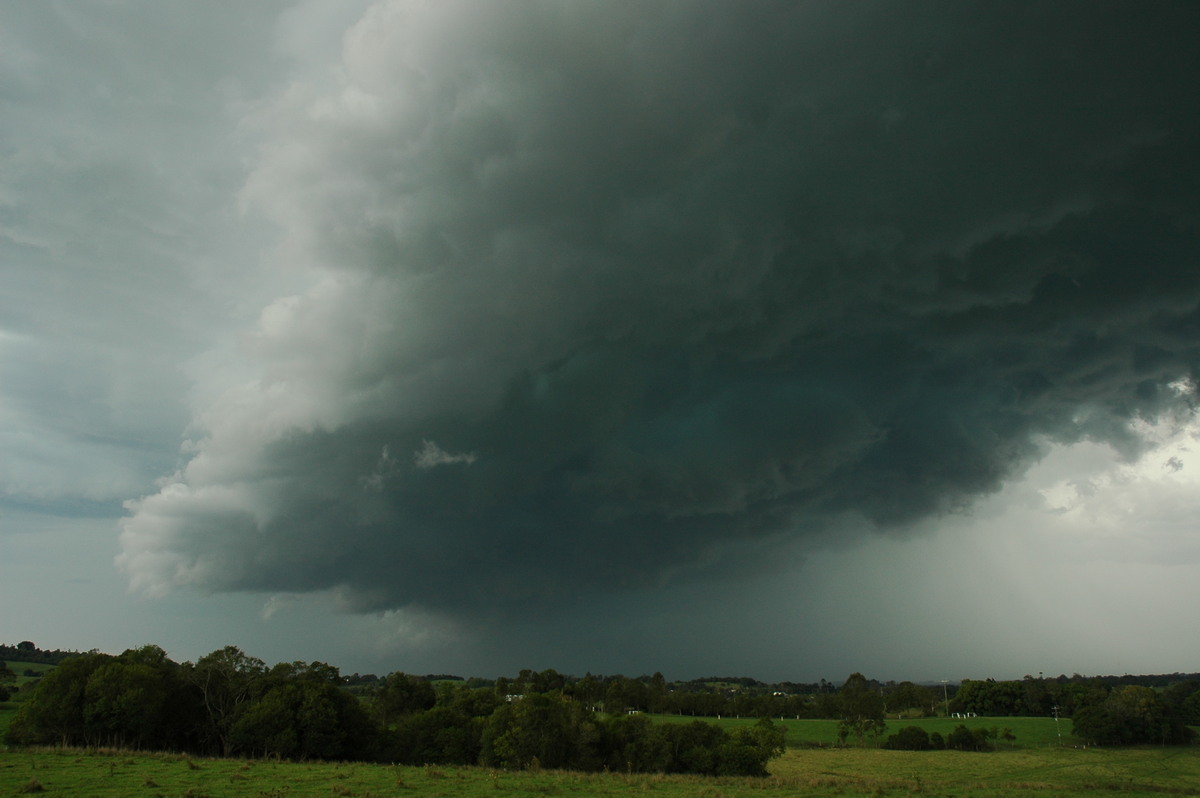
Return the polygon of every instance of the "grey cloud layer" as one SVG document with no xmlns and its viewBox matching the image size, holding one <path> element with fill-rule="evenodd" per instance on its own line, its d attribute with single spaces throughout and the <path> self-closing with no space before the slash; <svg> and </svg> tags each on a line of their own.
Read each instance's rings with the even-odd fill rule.
<svg viewBox="0 0 1200 798">
<path fill-rule="evenodd" d="M 229 138 L 236 121 L 224 110 L 263 90 L 247 47 L 262 26 L 267 3 L 236 15 L 237 26 L 201 8 L 174 4 L 106 5 L 37 3 L 6 6 L 0 37 L 0 409 L 0 504 L 33 505 L 50 514 L 63 511 L 120 516 L 122 499 L 147 490 L 177 463 L 180 430 L 188 421 L 181 362 L 212 344 L 210 333 L 226 316 L 205 283 L 229 272 L 227 247 L 241 171 L 227 156 L 237 148 Z"/>
<path fill-rule="evenodd" d="M 1135 451 L 1129 420 L 1184 409 L 1200 352 L 1195 76 L 1196 6 L 1163 3 L 1148 17 L 1131 4 L 1058 4 L 1015 9 L 991 4 L 386 3 L 373 7 L 345 36 L 342 64 L 328 76 L 297 81 L 245 120 L 262 144 L 241 200 L 280 227 L 279 263 L 325 275 L 305 292 L 272 302 L 245 343 L 261 378 L 228 391 L 199 413 L 190 462 L 158 493 L 131 503 L 120 560 L 136 585 L 154 592 L 189 583 L 206 590 L 341 591 L 356 610 L 413 605 L 465 614 L 754 566 L 729 554 L 745 542 L 811 536 L 852 516 L 884 529 L 968 505 L 1037 458 L 1040 441 L 1106 440 Z"/>
</svg>

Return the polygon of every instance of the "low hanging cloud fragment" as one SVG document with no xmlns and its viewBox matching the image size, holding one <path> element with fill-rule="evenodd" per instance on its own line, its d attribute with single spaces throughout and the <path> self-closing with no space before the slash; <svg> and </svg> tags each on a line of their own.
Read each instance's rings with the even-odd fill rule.
<svg viewBox="0 0 1200 798">
<path fill-rule="evenodd" d="M 413 460 L 418 469 L 427 469 L 445 465 L 460 464 L 470 465 L 478 458 L 474 452 L 452 454 L 445 451 L 432 441 L 424 440 L 420 449 L 414 452 Z"/>
<path fill-rule="evenodd" d="M 415 606 L 462 615 L 517 611 L 540 602 L 716 576 L 735 567 L 727 553 L 758 541 L 821 539 L 828 529 L 888 529 L 968 507 L 1037 460 L 1048 442 L 1106 441 L 1132 456 L 1143 445 L 1130 421 L 1188 412 L 1200 360 L 1200 226 L 1196 195 L 1198 118 L 1192 98 L 1198 53 L 1179 33 L 1197 26 L 1195 4 L 1162 3 L 1149 15 L 1128 4 L 1058 4 L 1021 9 L 956 2 L 919 5 L 812 3 L 441 3 L 378 3 L 346 34 L 342 61 L 323 83 L 295 83 L 256 112 L 262 147 L 242 199 L 280 227 L 279 259 L 326 275 L 305 292 L 270 304 L 246 346 L 261 375 L 197 411 L 198 444 L 160 492 L 129 502 L 119 561 L 136 587 L 158 594 L 185 584 L 209 591 L 339 591 L 355 611 Z"/>
</svg>

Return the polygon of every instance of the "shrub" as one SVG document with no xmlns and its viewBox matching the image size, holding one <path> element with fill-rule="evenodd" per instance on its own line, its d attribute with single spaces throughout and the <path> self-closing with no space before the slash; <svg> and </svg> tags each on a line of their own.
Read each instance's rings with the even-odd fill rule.
<svg viewBox="0 0 1200 798">
<path fill-rule="evenodd" d="M 957 750 L 968 751 L 988 751 L 992 750 L 990 739 L 992 735 L 991 731 L 983 728 L 969 729 L 963 725 L 958 725 L 946 739 L 946 747 Z"/>
<path fill-rule="evenodd" d="M 896 734 L 888 736 L 882 747 L 892 750 L 904 750 L 917 751 L 930 750 L 932 746 L 929 734 L 922 728 L 915 726 L 909 726 L 902 729 Z"/>
</svg>

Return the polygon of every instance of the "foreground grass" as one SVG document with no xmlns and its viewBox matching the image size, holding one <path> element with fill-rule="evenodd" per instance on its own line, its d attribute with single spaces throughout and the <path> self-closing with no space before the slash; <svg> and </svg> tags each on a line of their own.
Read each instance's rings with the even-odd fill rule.
<svg viewBox="0 0 1200 798">
<path fill-rule="evenodd" d="M 1030 798 L 1112 796 L 1200 795 L 1200 749 L 1189 747 L 1128 749 L 1033 749 L 974 754 L 949 751 L 913 753 L 865 749 L 790 750 L 772 764 L 772 776 L 764 779 L 719 779 L 679 776 L 500 771 L 463 767 L 409 767 L 347 763 L 302 763 L 201 759 L 170 755 L 50 750 L 0 753 L 0 797 L 40 790 L 46 795 L 135 796 L 174 798 L 306 798 L 310 796 L 623 796 L 633 793 L 671 797 L 733 798 L 779 796 L 972 796 L 976 798 Z"/>
<path fill-rule="evenodd" d="M 1200 751 L 1193 747 L 1177 748 L 1099 749 L 1054 748 L 1005 751 L 984 754 L 949 751 L 929 752 L 904 752 L 880 750 L 842 749 L 788 753 L 771 768 L 777 780 L 799 784 L 804 794 L 967 796 L 1100 796 L 1118 792 L 1123 796 L 1200 795 Z"/>
</svg>

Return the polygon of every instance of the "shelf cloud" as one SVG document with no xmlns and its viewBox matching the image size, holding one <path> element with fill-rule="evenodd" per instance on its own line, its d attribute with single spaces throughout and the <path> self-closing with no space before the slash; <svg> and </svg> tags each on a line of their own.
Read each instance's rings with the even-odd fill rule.
<svg viewBox="0 0 1200 798">
<path fill-rule="evenodd" d="M 240 125 L 256 146 L 239 198 L 244 212 L 277 230 L 266 266 L 303 284 L 267 303 L 240 343 L 249 373 L 215 375 L 195 410 L 184 462 L 157 490 L 127 503 L 118 562 L 136 588 L 158 595 L 186 585 L 210 592 L 337 592 L 354 612 L 411 607 L 468 619 L 665 585 L 693 584 L 768 567 L 743 554 L 777 544 L 801 555 L 845 538 L 891 532 L 968 508 L 1022 474 L 1054 444 L 1106 442 L 1131 459 L 1151 445 L 1136 425 L 1189 416 L 1200 362 L 1200 228 L 1195 186 L 1200 121 L 1192 97 L 1198 55 L 1182 32 L 1197 29 L 1194 3 L 1132 4 L 827 3 L 389 2 L 372 5 L 347 31 L 334 64 L 301 74 L 244 109 Z"/>
</svg>

